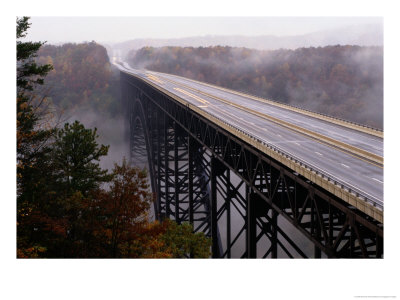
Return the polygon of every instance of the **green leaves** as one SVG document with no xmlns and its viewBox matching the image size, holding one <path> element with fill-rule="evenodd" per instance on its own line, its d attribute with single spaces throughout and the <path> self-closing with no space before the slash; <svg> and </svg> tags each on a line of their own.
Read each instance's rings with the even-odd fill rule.
<svg viewBox="0 0 400 300">
<path fill-rule="evenodd" d="M 160 240 L 164 242 L 168 250 L 172 253 L 172 257 L 177 258 L 183 258 L 191 256 L 194 258 L 209 258 L 211 254 L 210 248 L 211 246 L 211 239 L 207 238 L 202 232 L 196 233 L 193 232 L 193 226 L 189 223 L 184 223 L 179 225 L 174 221 L 167 219 L 164 221 L 167 225 L 165 233 L 161 235 Z"/>
<path fill-rule="evenodd" d="M 23 16 L 25 17 L 19 18 L 17 18 L 17 22 L 16 33 L 17 33 L 16 35 L 17 39 L 24 37 L 26 37 L 27 33 L 26 32 L 27 30 L 30 26 L 29 22 L 28 24 L 29 17 Z"/>
<path fill-rule="evenodd" d="M 84 196 L 99 187 L 102 182 L 107 182 L 111 179 L 111 175 L 107 174 L 107 170 L 102 170 L 99 165 L 100 158 L 108 153 L 109 146 L 98 145 L 96 141 L 97 136 L 97 130 L 86 129 L 80 122 L 76 121 L 72 124 L 66 123 L 63 129 L 57 131 L 56 139 L 53 148 L 51 159 L 53 163 L 53 168 L 54 176 L 61 189 L 68 194 L 75 191 L 80 191 Z"/>
<path fill-rule="evenodd" d="M 39 85 L 43 84 L 43 77 L 47 75 L 47 73 L 53 69 L 53 66 L 48 64 L 44 65 L 37 65 L 34 59 L 37 55 L 38 49 L 46 42 L 26 42 L 18 41 L 18 39 L 25 37 L 27 35 L 26 30 L 30 27 L 30 23 L 28 23 L 29 17 L 23 17 L 19 19 L 17 18 L 17 45 L 16 43 L 17 51 L 17 90 L 20 97 L 28 91 L 32 91 L 35 85 L 39 84 Z"/>
</svg>

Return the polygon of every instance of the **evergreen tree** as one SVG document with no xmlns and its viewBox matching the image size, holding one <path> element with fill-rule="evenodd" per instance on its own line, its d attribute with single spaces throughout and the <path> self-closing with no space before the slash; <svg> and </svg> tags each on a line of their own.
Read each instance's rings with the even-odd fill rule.
<svg viewBox="0 0 400 300">
<path fill-rule="evenodd" d="M 44 98 L 39 99 L 33 92 L 34 87 L 39 84 L 43 84 L 43 77 L 52 69 L 52 65 L 45 65 L 39 66 L 34 62 L 34 58 L 38 50 L 43 43 L 39 42 L 35 43 L 29 42 L 23 42 L 18 40 L 26 36 L 26 32 L 29 27 L 28 17 L 24 17 L 20 19 L 17 19 L 17 181 L 20 194 L 32 192 L 27 190 L 31 180 L 36 177 L 35 171 L 44 168 L 38 165 L 47 149 L 46 145 L 53 132 L 48 126 L 46 112 L 43 112 L 43 108 Z"/>
<path fill-rule="evenodd" d="M 107 173 L 107 170 L 102 170 L 99 165 L 100 158 L 108 153 L 109 146 L 102 145 L 98 145 L 96 138 L 98 138 L 97 129 L 86 129 L 78 120 L 72 124 L 66 123 L 63 128 L 57 131 L 56 137 L 50 158 L 52 162 L 53 176 L 56 181 L 58 192 L 69 196 L 78 191 L 83 195 L 86 196 L 92 191 L 99 188 L 99 185 L 103 182 L 108 182 L 113 177 Z"/>
<path fill-rule="evenodd" d="M 33 256 L 37 255 L 37 248 L 43 251 L 43 247 L 39 245 L 31 243 L 31 238 L 34 234 L 35 227 L 33 224 L 32 218 L 38 211 L 37 199 L 40 197 L 41 191 L 46 182 L 43 171 L 46 170 L 46 161 L 44 158 L 49 151 L 48 142 L 53 132 L 49 127 L 46 112 L 43 108 L 45 99 L 37 97 L 34 93 L 35 86 L 43 84 L 43 77 L 52 69 L 52 65 L 44 65 L 40 66 L 35 63 L 34 59 L 38 50 L 43 43 L 22 42 L 20 39 L 26 36 L 26 32 L 30 25 L 28 16 L 21 18 L 17 18 L 16 34 L 17 40 L 17 94 L 16 96 L 17 112 L 17 212 L 18 256 Z"/>
</svg>

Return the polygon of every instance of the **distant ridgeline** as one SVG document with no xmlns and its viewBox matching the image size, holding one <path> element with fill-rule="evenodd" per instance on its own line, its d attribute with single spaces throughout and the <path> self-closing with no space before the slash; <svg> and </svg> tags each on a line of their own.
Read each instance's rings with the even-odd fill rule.
<svg viewBox="0 0 400 300">
<path fill-rule="evenodd" d="M 117 98 L 119 91 L 119 84 L 114 84 L 119 80 L 119 76 L 117 72 L 113 73 L 106 50 L 104 47 L 94 42 L 89 43 L 73 44 L 69 43 L 61 46 L 45 45 L 41 47 L 38 53 L 37 61 L 42 64 L 53 64 L 54 70 L 50 72 L 46 78 L 44 87 L 42 93 L 50 98 L 52 102 L 58 108 L 72 112 L 75 110 L 89 108 L 93 110 L 114 114 L 118 113 L 119 109 Z"/>
<path fill-rule="evenodd" d="M 234 89 L 248 92 L 252 94 L 356 122 L 383 129 L 383 47 L 339 46 L 301 48 L 294 50 L 287 50 L 283 49 L 270 51 L 217 46 L 213 47 L 163 47 L 159 48 L 147 47 L 128 53 L 128 61 L 133 67 L 145 68 L 156 71 L 170 73 Z"/>
</svg>

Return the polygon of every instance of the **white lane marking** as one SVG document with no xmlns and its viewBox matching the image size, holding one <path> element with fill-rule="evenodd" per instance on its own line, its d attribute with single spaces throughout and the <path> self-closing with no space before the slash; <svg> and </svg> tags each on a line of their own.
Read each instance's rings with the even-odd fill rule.
<svg viewBox="0 0 400 300">
<path fill-rule="evenodd" d="M 320 153 L 318 152 L 314 152 L 317 154 L 321 156 L 324 156 Z"/>
<path fill-rule="evenodd" d="M 374 180 L 379 182 L 383 184 L 383 182 L 375 178 L 371 178 Z"/>
<path fill-rule="evenodd" d="M 299 143 L 295 142 L 293 143 L 299 146 L 301 146 Z"/>
<path fill-rule="evenodd" d="M 252 122 L 248 122 L 249 124 L 254 125 L 256 125 Z"/>
<path fill-rule="evenodd" d="M 265 131 L 270 131 L 266 128 L 261 128 Z"/>
<path fill-rule="evenodd" d="M 277 134 L 278 137 L 283 137 L 279 134 Z"/>
<path fill-rule="evenodd" d="M 351 168 L 350 167 L 342 163 L 341 165 L 347 168 Z"/>
</svg>

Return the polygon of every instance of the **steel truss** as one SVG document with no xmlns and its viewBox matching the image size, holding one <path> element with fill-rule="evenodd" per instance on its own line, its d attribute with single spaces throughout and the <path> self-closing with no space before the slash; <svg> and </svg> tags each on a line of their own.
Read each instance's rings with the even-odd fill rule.
<svg viewBox="0 0 400 300">
<path fill-rule="evenodd" d="M 122 96 L 126 109 L 126 118 L 129 122 L 132 158 L 134 163 L 147 154 L 152 188 L 156 195 L 155 211 L 157 219 L 168 218 L 174 219 L 179 223 L 187 221 L 193 224 L 195 232 L 201 231 L 212 238 L 212 249 L 213 257 L 277 258 L 282 257 L 316 257 L 383 258 L 383 225 L 248 144 L 140 79 L 121 73 Z"/>
</svg>

